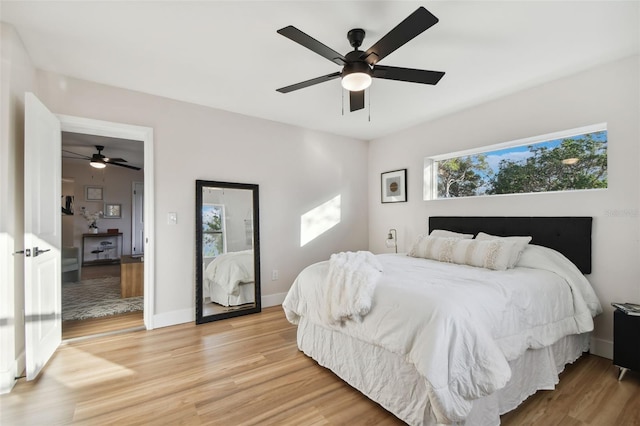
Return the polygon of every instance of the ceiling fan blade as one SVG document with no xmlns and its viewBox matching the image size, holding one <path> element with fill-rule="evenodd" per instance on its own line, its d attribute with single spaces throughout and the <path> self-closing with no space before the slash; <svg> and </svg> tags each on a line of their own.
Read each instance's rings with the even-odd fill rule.
<svg viewBox="0 0 640 426">
<path fill-rule="evenodd" d="M 283 93 L 287 93 L 304 88 L 317 84 L 331 80 L 339 77 L 341 74 L 339 71 L 334 73 L 312 79 L 295 84 L 281 88 L 277 89 L 278 92 Z"/>
<path fill-rule="evenodd" d="M 127 160 L 120 158 L 109 158 L 105 157 L 103 160 L 106 162 L 112 163 L 121 162 L 127 162 Z"/>
<path fill-rule="evenodd" d="M 436 17 L 423 7 L 420 7 L 410 15 L 366 51 L 360 58 L 364 60 L 372 66 L 382 59 L 438 22 L 438 18 Z"/>
<path fill-rule="evenodd" d="M 111 165 L 123 167 L 135 170 L 141 170 L 141 168 L 139 167 L 129 165 L 125 164 L 111 162 L 107 163 Z"/>
<path fill-rule="evenodd" d="M 349 91 L 350 107 L 350 111 L 353 112 L 364 108 L 365 104 L 365 90 L 359 91 Z"/>
<path fill-rule="evenodd" d="M 374 66 L 373 71 L 373 77 L 377 78 L 418 83 L 436 85 L 445 74 L 445 72 L 434 71 L 384 66 Z"/>
<path fill-rule="evenodd" d="M 85 159 L 89 159 L 89 161 L 92 157 L 87 156 L 70 151 L 65 150 L 61 150 L 62 152 L 74 155 L 76 157 L 65 157 L 68 158 L 72 158 Z"/>
<path fill-rule="evenodd" d="M 320 55 L 341 66 L 346 65 L 346 60 L 343 55 L 337 52 L 293 26 L 288 26 L 276 31 L 280 34 L 303 46 Z"/>
</svg>

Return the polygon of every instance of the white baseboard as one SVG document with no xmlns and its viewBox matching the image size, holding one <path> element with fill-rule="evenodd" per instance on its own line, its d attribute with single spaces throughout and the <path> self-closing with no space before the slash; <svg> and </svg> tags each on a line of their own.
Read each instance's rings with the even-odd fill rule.
<svg viewBox="0 0 640 426">
<path fill-rule="evenodd" d="M 601 339 L 593 338 L 592 336 L 590 346 L 590 353 L 595 355 L 609 359 L 613 359 L 613 342 Z"/>
<path fill-rule="evenodd" d="M 282 304 L 285 298 L 287 293 L 286 292 L 284 293 L 280 293 L 262 296 L 261 300 L 262 304 L 262 307 L 270 307 L 280 305 Z"/>
<path fill-rule="evenodd" d="M 195 308 L 191 308 L 189 309 L 185 309 L 178 311 L 174 311 L 166 313 L 154 315 L 153 320 L 153 328 L 161 328 L 185 323 L 194 322 L 195 324 Z"/>
<path fill-rule="evenodd" d="M 7 371 L 0 371 L 0 394 L 5 394 L 10 392 L 13 388 L 15 384 L 17 375 L 16 370 L 13 368 Z"/>
<path fill-rule="evenodd" d="M 12 364 L 8 370 L 2 371 L 0 373 L 0 394 L 10 393 L 17 381 L 16 378 L 25 370 L 26 362 L 26 357 L 24 349 L 18 357 Z"/>
<path fill-rule="evenodd" d="M 157 314 L 153 316 L 153 328 L 161 328 L 191 322 L 195 322 L 195 308 L 179 310 L 161 314 Z M 285 298 L 287 293 L 281 293 L 263 296 L 261 297 L 262 307 L 268 307 L 281 305 Z"/>
</svg>

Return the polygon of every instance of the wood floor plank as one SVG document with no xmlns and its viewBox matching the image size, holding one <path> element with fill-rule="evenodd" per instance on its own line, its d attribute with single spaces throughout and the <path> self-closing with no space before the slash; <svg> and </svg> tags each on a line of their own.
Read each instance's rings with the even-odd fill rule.
<svg viewBox="0 0 640 426">
<path fill-rule="evenodd" d="M 202 325 L 186 324 L 149 331 L 145 330 L 68 342 L 58 349 L 37 380 L 28 383 L 21 379 L 10 394 L 0 395 L 0 425 L 94 425 L 98 424 L 155 425 L 402 425 L 402 422 L 299 351 L 296 342 L 296 327 L 287 322 L 281 307 L 272 307 L 260 313 Z M 617 382 L 617 370 L 608 360 L 587 354 L 565 370 L 555 391 L 539 391 L 512 412 L 501 417 L 502 424 L 509 426 L 534 425 L 579 425 L 583 426 L 640 425 L 640 373 L 630 371 L 621 382 Z"/>
</svg>

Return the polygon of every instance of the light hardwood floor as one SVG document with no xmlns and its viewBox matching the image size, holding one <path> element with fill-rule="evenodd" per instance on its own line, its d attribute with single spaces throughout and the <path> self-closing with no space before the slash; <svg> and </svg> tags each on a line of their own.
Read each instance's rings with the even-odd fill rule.
<svg viewBox="0 0 640 426">
<path fill-rule="evenodd" d="M 80 320 L 67 320 L 62 322 L 62 340 L 66 340 L 98 335 L 105 333 L 121 332 L 125 330 L 129 330 L 139 328 L 144 328 L 143 311 L 138 311 L 123 314 Z"/>
<path fill-rule="evenodd" d="M 105 333 L 121 332 L 121 331 L 140 327 L 144 327 L 143 311 L 129 313 L 98 318 L 94 318 L 82 320 L 67 320 L 62 322 L 62 339 L 64 340 L 90 336 Z M 86 266 L 82 268 L 81 279 L 84 280 L 116 276 L 120 277 L 120 264 L 113 265 L 98 265 Z"/>
<path fill-rule="evenodd" d="M 12 393 L 0 396 L 0 425 L 99 425 L 108 424 L 131 425 L 143 424 L 226 425 L 399 425 L 403 423 L 297 350 L 296 327 L 287 322 L 280 307 L 271 307 L 261 313 L 200 325 L 186 324 L 149 331 L 140 331 L 73 342 L 60 347 L 37 380 L 32 382 L 19 381 Z M 503 417 L 503 425 L 640 425 L 640 374 L 631 372 L 619 383 L 610 360 L 587 355 L 565 370 L 557 390 L 538 392 L 515 411 Z"/>
</svg>

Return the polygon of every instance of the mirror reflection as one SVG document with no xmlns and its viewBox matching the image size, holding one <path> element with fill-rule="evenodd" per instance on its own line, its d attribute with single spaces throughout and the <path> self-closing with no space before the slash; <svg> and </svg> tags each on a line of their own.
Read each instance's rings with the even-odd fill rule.
<svg viewBox="0 0 640 426">
<path fill-rule="evenodd" d="M 258 185 L 197 180 L 196 185 L 196 312 L 196 324 L 260 311 L 259 227 L 258 216 Z"/>
</svg>

